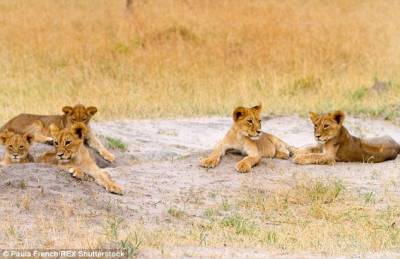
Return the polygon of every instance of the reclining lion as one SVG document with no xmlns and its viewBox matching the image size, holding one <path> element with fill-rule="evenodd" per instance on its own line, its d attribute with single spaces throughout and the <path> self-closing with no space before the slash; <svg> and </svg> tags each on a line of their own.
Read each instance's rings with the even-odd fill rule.
<svg viewBox="0 0 400 259">
<path fill-rule="evenodd" d="M 122 195 L 123 191 L 121 187 L 113 181 L 110 178 L 106 171 L 100 169 L 90 155 L 84 144 L 85 135 L 89 132 L 84 123 L 76 123 L 67 128 L 60 129 L 54 124 L 50 124 L 50 131 L 54 141 L 55 150 L 47 152 L 39 159 L 39 162 L 54 164 L 71 173 L 75 177 L 82 180 L 86 174 L 94 178 L 97 183 L 105 188 L 108 192 Z"/>
<path fill-rule="evenodd" d="M 261 109 L 261 105 L 259 105 L 251 108 L 239 107 L 233 111 L 233 124 L 231 128 L 220 143 L 217 144 L 217 145 L 209 156 L 201 161 L 201 166 L 208 168 L 212 168 L 217 166 L 221 158 L 229 148 L 241 151 L 241 152 L 247 156 L 236 164 L 236 170 L 241 173 L 246 173 L 250 171 L 252 167 L 259 163 L 262 157 L 288 159 L 290 155 L 292 147 L 287 144 L 278 138 L 270 134 L 261 131 L 261 122 L 260 117 Z"/>
<path fill-rule="evenodd" d="M 30 146 L 33 140 L 33 136 L 27 132 L 23 135 L 7 130 L 7 129 L 0 133 L 0 141 L 5 147 L 5 153 L 3 158 L 0 164 L 6 166 L 15 163 L 25 163 L 34 162 L 34 158 L 29 152 Z"/>
<path fill-rule="evenodd" d="M 380 162 L 395 159 L 400 151 L 400 146 L 395 140 L 388 136 L 366 139 L 361 139 L 351 135 L 343 125 L 345 114 L 341 111 L 329 113 L 319 115 L 311 111 L 309 115 L 314 125 L 314 136 L 319 145 L 298 149 L 293 157 L 293 161 L 298 164 L 331 164 L 335 162 Z"/>
<path fill-rule="evenodd" d="M 0 130 L 1 132 L 5 129 L 11 130 L 21 134 L 30 133 L 34 136 L 34 141 L 41 143 L 52 143 L 49 126 L 54 124 L 61 129 L 70 127 L 73 123 L 84 123 L 88 129 L 88 133 L 85 137 L 85 141 L 90 147 L 94 149 L 106 160 L 112 163 L 115 159 L 114 155 L 105 148 L 97 138 L 90 128 L 89 123 L 93 115 L 97 113 L 97 108 L 92 106 L 88 107 L 79 104 L 74 107 L 68 106 L 63 107 L 63 115 L 45 115 L 21 114 L 13 118 L 4 125 Z"/>
</svg>

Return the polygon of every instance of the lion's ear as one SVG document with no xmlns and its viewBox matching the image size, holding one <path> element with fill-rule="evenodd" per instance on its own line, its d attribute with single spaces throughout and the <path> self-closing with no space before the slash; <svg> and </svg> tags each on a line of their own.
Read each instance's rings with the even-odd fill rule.
<svg viewBox="0 0 400 259">
<path fill-rule="evenodd" d="M 314 112 L 309 112 L 309 117 L 312 122 L 315 123 L 316 120 L 318 116 L 318 114 Z"/>
<path fill-rule="evenodd" d="M 345 113 L 342 111 L 335 111 L 332 115 L 334 120 L 340 125 L 342 125 L 344 121 L 345 117 Z"/>
<path fill-rule="evenodd" d="M 72 126 L 72 130 L 73 134 L 79 138 L 79 139 L 83 139 L 84 137 L 87 133 L 87 129 L 85 125 L 81 123 L 77 123 Z"/>
<path fill-rule="evenodd" d="M 54 139 L 55 138 L 56 138 L 59 133 L 60 129 L 53 123 L 54 124 L 51 124 L 49 128 L 50 129 L 50 133 Z"/>
<path fill-rule="evenodd" d="M 62 112 L 63 111 L 65 115 L 71 115 L 73 112 L 73 108 L 70 106 L 65 106 L 62 108 Z"/>
<path fill-rule="evenodd" d="M 97 113 L 97 108 L 93 106 L 89 106 L 91 107 L 87 107 L 87 111 L 88 115 L 92 116 Z"/>
<path fill-rule="evenodd" d="M 9 138 L 10 136 L 10 131 L 7 129 L 6 129 L 0 133 L 0 142 L 1 144 L 5 144 Z"/>
<path fill-rule="evenodd" d="M 258 111 L 261 111 L 262 110 L 262 106 L 260 103 L 259 105 L 253 106 L 251 109 Z"/>
<path fill-rule="evenodd" d="M 262 106 L 260 103 L 259 105 L 257 105 L 251 108 L 253 110 L 257 113 L 259 114 L 260 112 L 261 114 Z"/>
<path fill-rule="evenodd" d="M 242 118 L 246 115 L 246 108 L 242 107 L 237 107 L 233 112 L 233 120 L 236 121 Z"/>
<path fill-rule="evenodd" d="M 33 135 L 29 133 L 25 133 L 24 136 L 23 136 L 26 141 L 30 144 L 32 144 L 33 140 L 34 140 L 34 136 Z"/>
</svg>

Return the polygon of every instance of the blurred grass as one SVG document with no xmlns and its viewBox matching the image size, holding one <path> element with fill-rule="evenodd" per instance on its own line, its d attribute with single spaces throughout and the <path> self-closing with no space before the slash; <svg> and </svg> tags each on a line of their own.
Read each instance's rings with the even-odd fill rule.
<svg viewBox="0 0 400 259">
<path fill-rule="evenodd" d="M 2 110 L 0 117 L 3 121 L 21 112 L 46 113 L 59 113 L 63 105 L 79 103 L 99 106 L 98 119 L 219 115 L 229 115 L 234 106 L 264 103 L 264 112 L 277 114 L 304 113 L 310 110 L 323 111 L 334 109 L 343 109 L 350 113 L 393 118 L 397 116 L 400 96 L 400 66 L 399 1 L 345 0 L 330 1 L 312 0 L 308 1 L 210 0 L 198 1 L 194 0 L 136 1 L 132 13 L 128 14 L 123 0 L 108 1 L 48 0 L 27 1 L 19 0 L 5 0 L 0 2 L 0 102 Z M 372 88 L 375 79 L 387 82 L 388 87 L 379 93 Z"/>
</svg>

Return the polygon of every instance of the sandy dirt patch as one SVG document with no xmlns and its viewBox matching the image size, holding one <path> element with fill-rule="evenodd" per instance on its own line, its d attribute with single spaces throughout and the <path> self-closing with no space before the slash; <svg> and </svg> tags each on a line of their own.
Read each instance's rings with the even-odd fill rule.
<svg viewBox="0 0 400 259">
<path fill-rule="evenodd" d="M 0 205 L 3 224 L 0 228 L 0 247 L 38 248 L 55 247 L 60 248 L 71 247 L 95 247 L 107 244 L 101 237 L 105 235 L 107 221 L 116 216 L 124 219 L 124 226 L 128 227 L 132 225 L 152 226 L 175 224 L 171 219 L 171 208 L 184 211 L 187 216 L 193 218 L 204 218 L 204 209 L 217 205 L 224 197 L 233 201 L 245 190 L 251 188 L 266 188 L 272 191 L 290 187 L 300 180 L 315 179 L 326 181 L 333 179 L 341 181 L 346 187 L 360 194 L 373 192 L 376 197 L 388 196 L 392 200 L 400 201 L 400 159 L 377 164 L 338 163 L 333 166 L 295 165 L 290 161 L 265 159 L 248 174 L 235 173 L 234 165 L 242 157 L 234 154 L 227 154 L 216 169 L 206 170 L 198 166 L 199 159 L 208 153 L 217 141 L 223 137 L 232 122 L 229 118 L 202 118 L 198 119 L 119 121 L 94 123 L 93 129 L 105 142 L 105 137 L 116 138 L 127 144 L 127 151 L 115 151 L 118 160 L 113 167 L 107 169 L 114 180 L 121 184 L 125 190 L 125 196 L 118 196 L 110 194 L 91 181 L 79 181 L 73 178 L 67 173 L 48 165 L 33 164 L 17 165 L 3 168 L 0 178 Z M 148 248 L 144 242 L 141 246 L 139 257 L 149 258 L 166 256 L 177 257 L 235 257 L 260 258 L 281 256 L 285 258 L 294 254 L 280 251 L 271 252 L 261 248 L 254 249 L 248 248 L 188 246 L 164 246 L 162 251 L 156 248 Z M 263 122 L 263 130 L 278 136 L 292 145 L 299 146 L 314 143 L 311 123 L 306 119 L 294 116 L 269 119 Z M 346 124 L 351 133 L 364 137 L 369 137 L 388 134 L 400 143 L 400 128 L 386 121 L 354 118 L 348 118 Z M 35 145 L 32 150 L 36 156 L 51 147 Z M 387 254 L 371 254 L 367 256 L 374 257 L 396 256 L 389 251 Z M 324 256 L 324 254 L 310 254 L 306 252 L 305 256 Z M 303 256 L 300 252 L 296 256 Z"/>
</svg>

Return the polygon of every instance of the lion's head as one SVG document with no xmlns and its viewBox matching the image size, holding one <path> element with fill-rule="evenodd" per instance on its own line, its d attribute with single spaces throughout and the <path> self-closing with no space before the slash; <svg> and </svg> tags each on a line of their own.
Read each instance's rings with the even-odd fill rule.
<svg viewBox="0 0 400 259">
<path fill-rule="evenodd" d="M 25 159 L 26 159 L 29 154 L 29 150 L 30 146 L 33 141 L 34 137 L 30 134 L 26 133 L 22 135 L 6 129 L 0 135 L 0 142 L 4 145 L 6 149 L 5 156 L 8 156 L 9 160 L 13 163 L 18 163 Z"/>
<path fill-rule="evenodd" d="M 70 128 L 65 128 L 61 130 L 54 124 L 50 124 L 50 132 L 54 140 L 54 144 L 56 151 L 56 158 L 62 163 L 68 163 L 77 156 L 79 150 L 83 143 L 85 135 L 87 134 L 87 128 L 84 123 L 73 123 Z"/>
<path fill-rule="evenodd" d="M 67 106 L 63 107 L 62 111 L 63 111 L 67 121 L 67 123 L 66 127 L 70 127 L 72 124 L 77 123 L 83 123 L 87 126 L 89 122 L 93 115 L 95 115 L 97 111 L 97 108 L 92 106 L 86 107 L 80 104 L 78 104 L 73 107 L 69 106 Z"/>
<path fill-rule="evenodd" d="M 336 111 L 329 113 L 323 114 L 319 114 L 312 112 L 309 113 L 310 118 L 314 126 L 314 135 L 315 139 L 319 142 L 325 142 L 338 136 L 343 125 L 344 120 L 345 116 L 344 112 L 340 111 Z"/>
<path fill-rule="evenodd" d="M 243 107 L 237 107 L 233 112 L 234 127 L 238 130 L 241 135 L 252 138 L 255 138 L 259 136 L 261 132 L 261 122 L 260 115 L 262 106 L 260 105 L 249 108 Z"/>
</svg>

